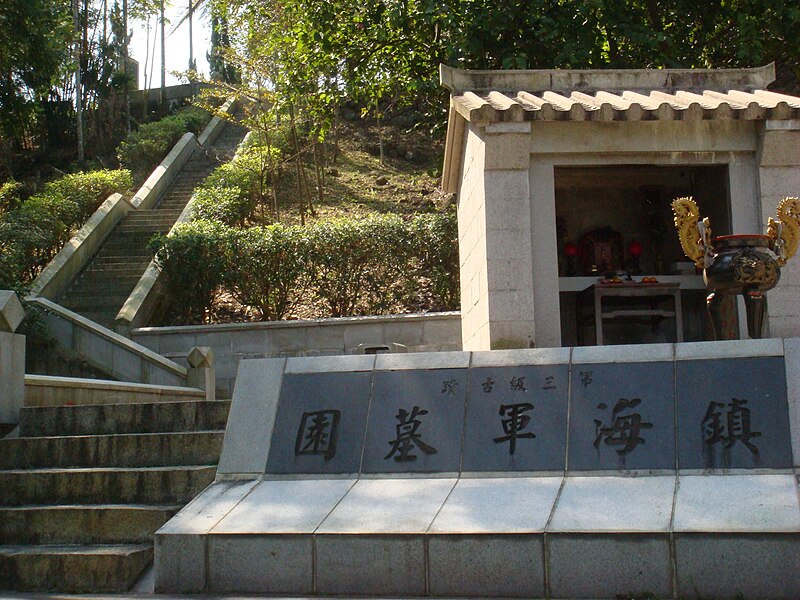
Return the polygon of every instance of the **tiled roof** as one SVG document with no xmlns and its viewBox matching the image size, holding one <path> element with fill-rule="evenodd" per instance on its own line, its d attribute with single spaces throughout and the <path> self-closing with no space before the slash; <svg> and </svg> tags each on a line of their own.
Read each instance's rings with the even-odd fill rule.
<svg viewBox="0 0 800 600">
<path fill-rule="evenodd" d="M 720 119 L 779 120 L 800 118 L 800 98 L 758 89 L 767 85 L 774 79 L 774 66 L 770 65 L 755 69 L 717 70 L 541 71 L 464 71 L 441 67 L 441 83 L 451 90 L 452 108 L 466 120 L 475 123 L 540 121 L 615 121 Z"/>
</svg>

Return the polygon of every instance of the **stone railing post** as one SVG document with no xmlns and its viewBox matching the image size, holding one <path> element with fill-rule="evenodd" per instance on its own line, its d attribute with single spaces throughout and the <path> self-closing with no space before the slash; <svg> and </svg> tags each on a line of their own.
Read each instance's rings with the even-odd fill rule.
<svg viewBox="0 0 800 600">
<path fill-rule="evenodd" d="M 20 412 L 24 402 L 25 390 L 24 374 L 25 368 L 25 336 L 14 334 L 26 315 L 23 306 L 15 292 L 7 290 L 0 290 L 0 390 L 0 438 L 19 422 Z"/>
<path fill-rule="evenodd" d="M 190 366 L 188 370 L 187 381 L 188 386 L 204 390 L 207 402 L 215 400 L 215 389 L 216 381 L 214 363 L 214 355 L 211 347 L 194 347 L 190 352 L 187 357 Z"/>
</svg>

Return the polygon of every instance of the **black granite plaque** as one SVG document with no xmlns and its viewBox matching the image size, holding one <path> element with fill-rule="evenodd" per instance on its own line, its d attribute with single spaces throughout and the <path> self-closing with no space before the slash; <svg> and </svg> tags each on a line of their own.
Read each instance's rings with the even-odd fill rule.
<svg viewBox="0 0 800 600">
<path fill-rule="evenodd" d="M 569 470 L 592 470 L 675 469 L 674 372 L 672 362 L 640 363 L 574 364 L 572 368 L 569 437 Z"/>
<path fill-rule="evenodd" d="M 678 455 L 680 469 L 737 468 L 787 468 L 792 466 L 792 459 L 784 359 L 781 357 L 678 361 L 677 369 Z"/>
<path fill-rule="evenodd" d="M 542 366 L 488 367 L 470 369 L 470 383 L 466 417 L 462 471 L 556 471 L 565 469 L 565 458 L 569 372 L 567 364 Z"/>
<path fill-rule="evenodd" d="M 364 473 L 439 472 L 454 472 L 459 470 L 467 383 L 467 369 L 435 369 L 426 370 L 377 371 L 374 376 L 373 389 L 362 468 Z"/>
<path fill-rule="evenodd" d="M 297 473 L 305 474 L 318 473 L 358 473 L 363 446 L 372 376 L 372 372 L 343 372 L 335 373 L 289 374 L 284 375 L 266 472 L 278 474 Z"/>
</svg>

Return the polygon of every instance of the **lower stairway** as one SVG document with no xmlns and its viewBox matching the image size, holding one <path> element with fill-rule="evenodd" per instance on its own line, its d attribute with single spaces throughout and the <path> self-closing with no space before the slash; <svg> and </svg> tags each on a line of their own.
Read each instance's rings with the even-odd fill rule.
<svg viewBox="0 0 800 600">
<path fill-rule="evenodd" d="M 0 590 L 78 593 L 121 592 L 129 590 L 153 560 L 153 533 L 181 508 L 213 481 L 221 447 L 230 401 L 190 401 L 22 408 L 18 439 L 0 439 Z"/>
</svg>

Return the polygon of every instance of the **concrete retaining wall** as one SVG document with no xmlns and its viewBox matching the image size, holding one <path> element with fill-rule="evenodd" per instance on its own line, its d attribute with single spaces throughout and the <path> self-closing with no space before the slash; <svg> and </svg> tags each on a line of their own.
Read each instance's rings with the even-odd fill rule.
<svg viewBox="0 0 800 600">
<path fill-rule="evenodd" d="M 192 133 L 186 133 L 182 137 L 144 183 L 131 200 L 131 204 L 136 208 L 149 209 L 153 208 L 157 201 L 172 182 L 199 145 L 196 136 Z"/>
<path fill-rule="evenodd" d="M 224 129 L 227 121 L 224 117 L 214 116 L 198 137 L 198 143 L 202 146 L 213 143 Z M 230 98 L 219 108 L 219 113 L 231 115 L 236 112 L 240 105 L 240 101 L 235 98 Z"/>
<path fill-rule="evenodd" d="M 143 328 L 132 331 L 132 340 L 185 366 L 187 353 L 195 346 L 207 346 L 212 348 L 215 357 L 217 392 L 223 399 L 231 396 L 240 359 L 288 356 L 318 356 L 352 354 L 357 352 L 359 345 L 404 344 L 410 352 L 461 350 L 461 334 L 460 313 L 455 312 L 438 313 L 252 323 L 175 327 Z"/>
</svg>

